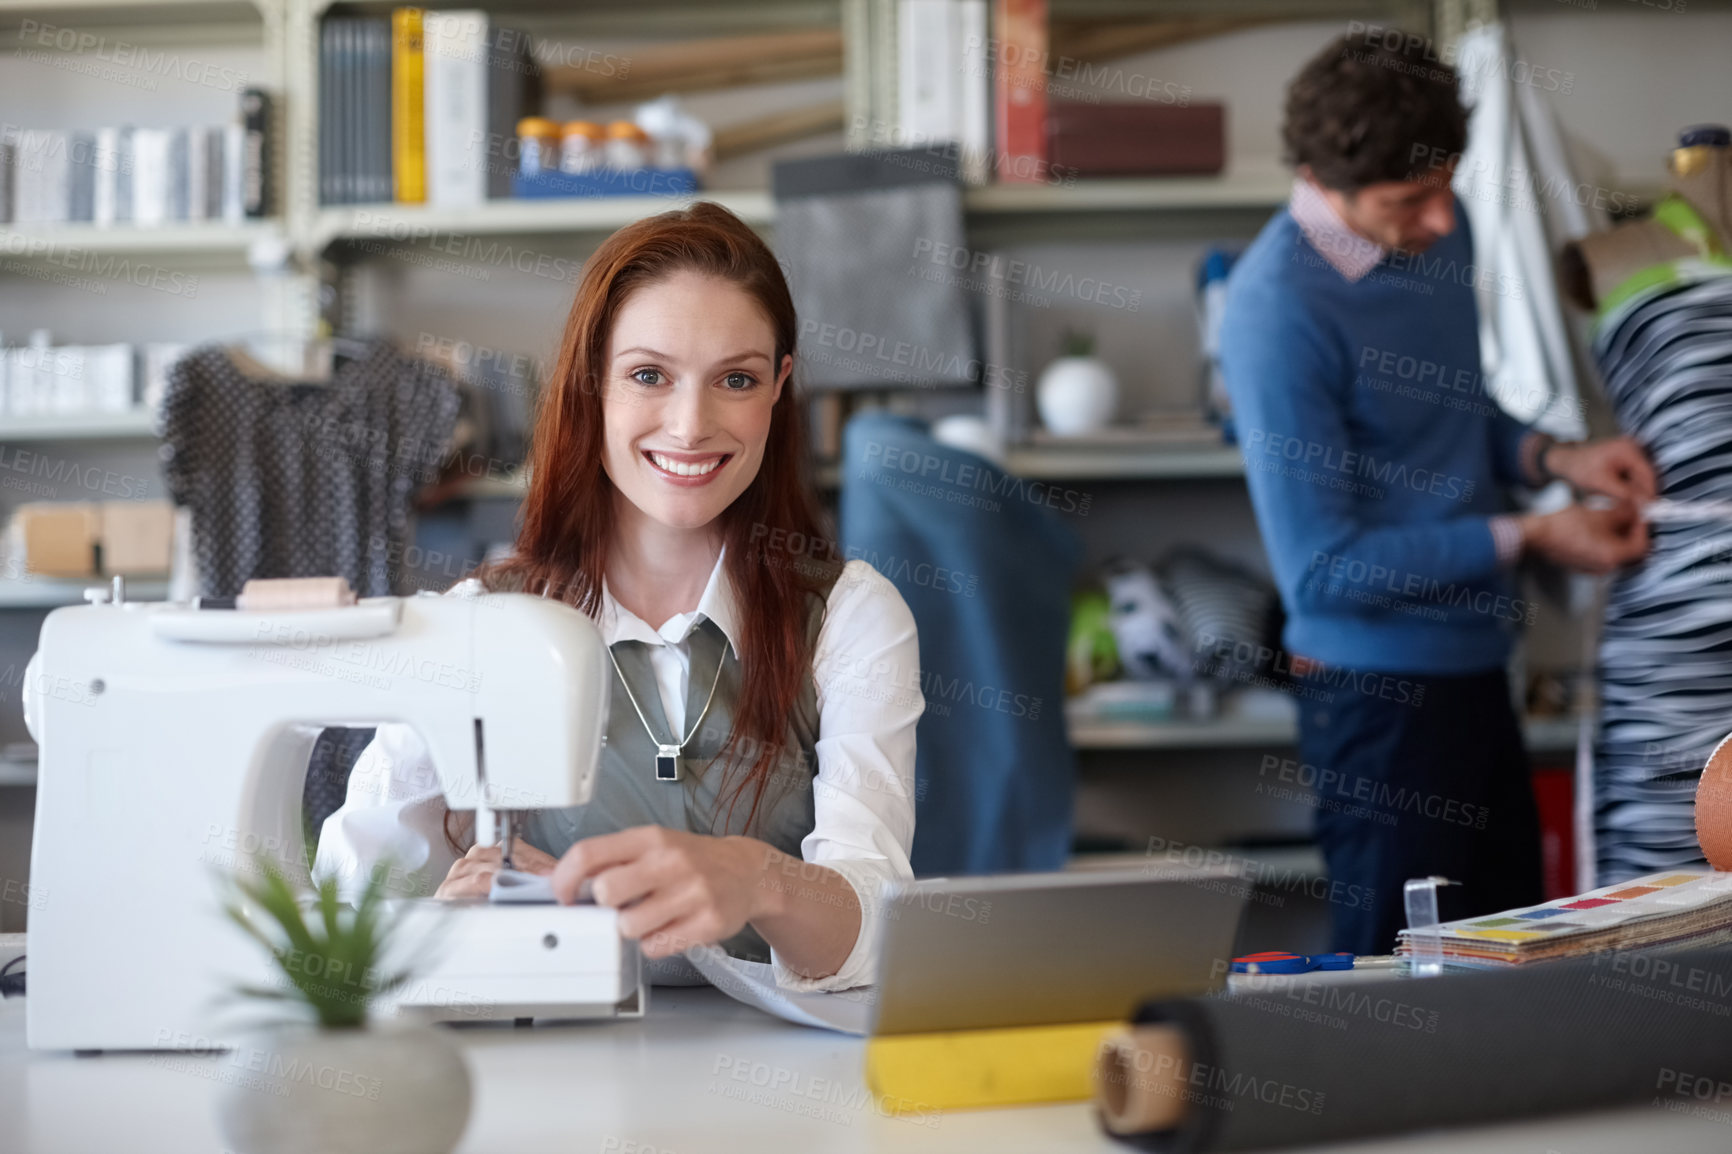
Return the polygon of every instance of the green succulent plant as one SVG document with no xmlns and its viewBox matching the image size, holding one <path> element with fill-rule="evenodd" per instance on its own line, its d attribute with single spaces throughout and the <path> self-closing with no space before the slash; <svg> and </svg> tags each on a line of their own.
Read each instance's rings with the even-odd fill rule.
<svg viewBox="0 0 1732 1154">
<path fill-rule="evenodd" d="M 322 1028 L 353 1028 L 365 1025 L 370 1002 L 398 988 L 415 975 L 412 965 L 388 971 L 386 954 L 408 908 L 391 908 L 385 884 L 390 869 L 375 869 L 353 906 L 340 900 L 337 879 L 324 878 L 305 899 L 276 862 L 260 860 L 256 878 L 234 874 L 223 906 L 226 916 L 266 950 L 285 984 L 282 988 L 241 985 L 234 991 L 241 996 L 292 1004 L 309 1011 Z"/>
<path fill-rule="evenodd" d="M 1089 357 L 1094 355 L 1096 342 L 1094 335 L 1086 331 L 1067 329 L 1061 341 L 1062 355 L 1069 357 Z"/>
</svg>

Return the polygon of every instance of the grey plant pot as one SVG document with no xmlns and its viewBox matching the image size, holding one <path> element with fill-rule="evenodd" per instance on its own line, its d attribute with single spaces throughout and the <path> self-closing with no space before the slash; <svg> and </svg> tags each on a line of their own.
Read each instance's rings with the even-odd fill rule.
<svg viewBox="0 0 1732 1154">
<path fill-rule="evenodd" d="M 423 1026 L 332 1030 L 290 1025 L 250 1033 L 227 1057 L 228 1068 L 217 1097 L 218 1127 L 228 1147 L 241 1154 L 450 1154 L 462 1137 L 471 1108 L 472 1082 L 458 1046 L 440 1030 Z"/>
</svg>

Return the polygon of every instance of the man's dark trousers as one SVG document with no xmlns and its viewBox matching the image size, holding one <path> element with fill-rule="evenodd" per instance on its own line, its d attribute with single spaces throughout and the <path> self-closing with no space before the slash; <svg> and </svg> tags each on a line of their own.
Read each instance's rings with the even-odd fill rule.
<svg viewBox="0 0 1732 1154">
<path fill-rule="evenodd" d="M 1313 671 L 1300 680 L 1300 755 L 1317 784 L 1316 832 L 1330 875 L 1334 949 L 1369 955 L 1390 953 L 1404 924 L 1403 883 L 1410 878 L 1440 875 L 1464 884 L 1450 888 L 1443 916 L 1476 916 L 1542 901 L 1539 830 L 1528 761 L 1504 671 L 1458 676 L 1353 673 L 1333 668 Z"/>
</svg>

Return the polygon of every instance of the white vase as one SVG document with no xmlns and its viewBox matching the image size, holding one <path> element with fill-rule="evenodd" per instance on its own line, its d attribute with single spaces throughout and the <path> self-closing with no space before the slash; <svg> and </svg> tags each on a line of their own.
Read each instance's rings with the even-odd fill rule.
<svg viewBox="0 0 1732 1154">
<path fill-rule="evenodd" d="M 329 1030 L 299 1025 L 278 1027 L 247 1035 L 223 1059 L 217 1102 L 218 1127 L 228 1148 L 243 1154 L 450 1154 L 463 1135 L 471 1107 L 472 1091 L 468 1070 L 456 1044 L 439 1030 L 423 1026 Z"/>
<path fill-rule="evenodd" d="M 1043 424 L 1053 433 L 1065 436 L 1080 435 L 1102 429 L 1110 423 L 1117 409 L 1118 387 L 1115 375 L 1106 363 L 1092 356 L 1063 356 L 1050 363 L 1041 374 L 1037 389 L 1037 405 Z"/>
</svg>

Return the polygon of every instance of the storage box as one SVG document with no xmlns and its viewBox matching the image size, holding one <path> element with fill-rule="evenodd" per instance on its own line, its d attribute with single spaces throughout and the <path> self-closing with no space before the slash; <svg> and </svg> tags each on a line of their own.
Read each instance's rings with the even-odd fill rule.
<svg viewBox="0 0 1732 1154">
<path fill-rule="evenodd" d="M 24 572 L 35 576 L 75 579 L 115 576 L 163 576 L 171 570 L 174 512 L 172 504 L 165 500 L 97 502 L 36 502 L 20 505 L 14 513 L 15 537 L 23 546 Z"/>
<path fill-rule="evenodd" d="M 582 174 L 548 171 L 530 175 L 515 173 L 512 178 L 512 196 L 524 199 L 582 198 L 620 196 L 681 196 L 693 194 L 702 187 L 695 171 L 689 168 L 657 169 L 646 168 L 628 171 L 602 169 Z"/>
<path fill-rule="evenodd" d="M 1190 175 L 1221 173 L 1225 163 L 1225 106 L 1217 101 L 1184 105 L 1143 102 L 1085 103 L 1069 102 L 1051 104 L 1047 119 L 1049 161 L 1056 171 L 1073 170 L 1077 176 Z"/>
<path fill-rule="evenodd" d="M 96 548 L 101 522 L 98 505 L 88 502 L 39 502 L 20 505 L 14 513 L 24 545 L 25 572 L 48 577 L 79 578 L 98 576 Z"/>
<path fill-rule="evenodd" d="M 104 575 L 151 576 L 169 574 L 171 563 L 174 513 L 172 504 L 168 500 L 106 501 L 101 506 L 100 559 Z"/>
</svg>

